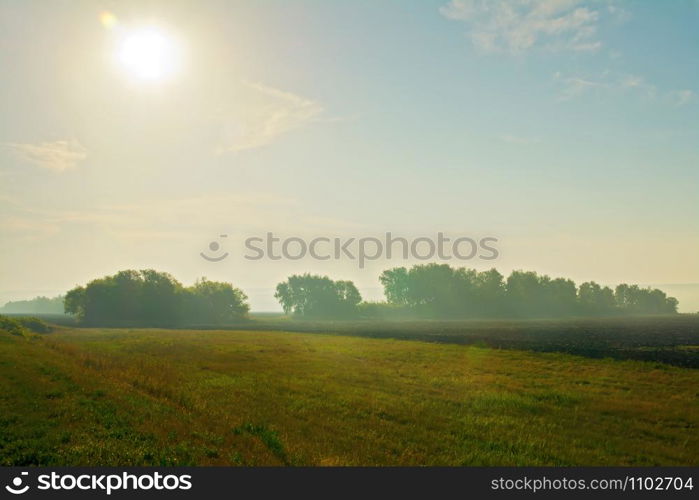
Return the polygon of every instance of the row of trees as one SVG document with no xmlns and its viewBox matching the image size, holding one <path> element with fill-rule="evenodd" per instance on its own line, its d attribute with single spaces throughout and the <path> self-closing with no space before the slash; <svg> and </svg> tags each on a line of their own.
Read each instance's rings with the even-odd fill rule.
<svg viewBox="0 0 699 500">
<path fill-rule="evenodd" d="M 396 316 L 439 318 L 528 317 L 532 318 L 628 314 L 676 314 L 678 302 L 660 290 L 622 284 L 613 289 L 590 281 L 577 286 L 573 281 L 525 271 L 514 271 L 506 278 L 495 269 L 479 272 L 473 269 L 453 268 L 444 264 L 428 264 L 387 269 L 379 277 L 387 301 L 382 303 L 365 303 L 352 281 L 333 281 L 329 277 L 308 274 L 294 275 L 276 286 L 275 296 L 286 313 L 304 317 L 337 318 Z M 126 270 L 69 290 L 64 299 L 64 312 L 74 315 L 85 324 L 97 325 L 172 326 L 183 325 L 226 324 L 245 318 L 249 310 L 246 294 L 231 284 L 202 279 L 187 288 L 169 274 L 152 270 Z"/>
<path fill-rule="evenodd" d="M 249 310 L 246 294 L 228 283 L 210 281 L 203 278 L 190 287 L 185 287 L 170 274 L 153 270 L 126 270 L 113 275 L 91 281 L 87 285 L 74 288 L 66 294 L 64 302 L 65 313 L 74 315 L 84 324 L 99 325 L 171 326 L 186 324 L 221 324 L 236 321 L 245 317 Z"/>
<path fill-rule="evenodd" d="M 525 317 L 530 318 L 632 314 L 672 314 L 677 312 L 678 301 L 658 289 L 642 288 L 636 285 L 621 284 L 614 289 L 591 282 L 585 282 L 578 287 L 572 280 L 561 278 L 552 279 L 548 276 L 526 271 L 514 271 L 506 278 L 495 269 L 479 272 L 473 269 L 453 268 L 445 264 L 425 264 L 410 268 L 400 267 L 384 271 L 379 277 L 386 299 L 385 303 L 362 303 L 361 295 L 351 281 L 334 281 L 327 277 L 307 274 L 291 276 L 288 280 L 277 285 L 275 296 L 279 301 L 285 312 L 308 317 L 405 316 L 439 318 Z"/>
<path fill-rule="evenodd" d="M 384 271 L 380 277 L 388 303 L 406 308 L 420 315 L 434 317 L 556 317 L 580 315 L 585 316 L 623 314 L 671 314 L 677 312 L 678 301 L 660 290 L 624 284 L 619 285 L 614 289 L 591 282 L 582 283 L 579 287 L 570 279 L 552 278 L 529 271 L 514 271 L 506 278 L 495 269 L 481 272 L 471 269 L 460 268 L 456 269 L 447 265 L 428 264 L 415 266 L 410 269 L 400 267 Z"/>
<path fill-rule="evenodd" d="M 0 307 L 0 313 L 7 313 L 14 314 L 18 313 L 33 314 L 62 314 L 64 311 L 64 296 L 59 296 L 51 298 L 43 296 L 38 296 L 33 299 L 27 300 L 12 301 L 8 302 L 2 307 Z"/>
</svg>

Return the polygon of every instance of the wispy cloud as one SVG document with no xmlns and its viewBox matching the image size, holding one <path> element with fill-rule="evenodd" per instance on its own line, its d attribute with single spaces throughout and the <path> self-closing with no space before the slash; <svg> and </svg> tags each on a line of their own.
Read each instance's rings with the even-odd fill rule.
<svg viewBox="0 0 699 500">
<path fill-rule="evenodd" d="M 0 227 L 1 237 L 8 241 L 12 239 L 39 238 L 62 232 L 81 232 L 89 234 L 109 234 L 125 242 L 159 239 L 186 240 L 202 234 L 222 232 L 241 235 L 262 234 L 270 230 L 301 234 L 326 233 L 330 231 L 348 231 L 359 226 L 352 221 L 328 216 L 318 216 L 308 211 L 301 200 L 271 193 L 258 192 L 243 194 L 212 194 L 174 198 L 151 198 L 120 204 L 98 204 L 88 207 L 58 209 L 34 205 L 8 197 L 0 197 Z"/>
<path fill-rule="evenodd" d="M 76 140 L 64 140 L 34 144 L 30 143 L 2 143 L 3 147 L 11 151 L 21 160 L 49 170 L 60 172 L 74 168 L 87 157 L 87 149 Z"/>
<path fill-rule="evenodd" d="M 610 83 L 602 80 L 598 80 L 577 76 L 565 76 L 559 72 L 554 74 L 554 79 L 559 86 L 558 99 L 562 101 L 573 99 L 595 89 L 605 89 L 610 87 Z"/>
<path fill-rule="evenodd" d="M 657 91 L 656 86 L 648 82 L 642 77 L 637 75 L 614 73 L 607 71 L 600 75 L 593 77 L 589 77 L 574 75 L 564 75 L 560 72 L 554 73 L 554 79 L 559 88 L 558 95 L 558 100 L 565 101 L 596 91 L 619 92 L 631 92 L 646 98 L 651 98 L 655 97 Z"/>
<path fill-rule="evenodd" d="M 616 85 L 623 89 L 628 89 L 640 92 L 643 95 L 650 97 L 654 97 L 656 94 L 656 86 L 646 81 L 642 76 L 628 74 L 622 76 Z"/>
<path fill-rule="evenodd" d="M 279 137 L 319 118 L 323 110 L 322 106 L 317 102 L 289 92 L 258 83 L 247 83 L 243 85 L 249 92 L 249 105 L 234 116 L 227 119 L 224 127 L 222 140 L 218 149 L 218 153 L 229 152 L 235 152 L 257 148 L 270 144 Z"/>
<path fill-rule="evenodd" d="M 694 92 L 688 89 L 682 90 L 675 90 L 669 93 L 669 96 L 673 103 L 677 107 L 681 107 L 688 104 L 694 100 L 696 96 Z"/>
<path fill-rule="evenodd" d="M 558 101 L 567 101 L 594 92 L 603 92 L 620 95 L 628 94 L 648 100 L 658 100 L 665 103 L 669 102 L 676 107 L 682 107 L 693 101 L 696 94 L 690 89 L 678 90 L 662 90 L 639 75 L 628 74 L 606 71 L 597 76 L 587 77 L 572 75 L 564 75 L 557 71 L 553 76 L 558 88 Z"/>
<path fill-rule="evenodd" d="M 452 0 L 440 9 L 441 14 L 448 19 L 463 22 L 467 27 L 469 35 L 474 45 L 485 51 L 496 52 L 522 53 L 535 47 L 544 47 L 552 50 L 597 51 L 603 44 L 596 37 L 598 24 L 600 17 L 600 10 L 582 6 L 582 0 Z"/>
<path fill-rule="evenodd" d="M 618 5 L 611 4 L 607 6 L 608 13 L 618 22 L 624 22 L 628 21 L 631 17 L 631 13 L 626 9 Z"/>
<path fill-rule="evenodd" d="M 270 195 L 250 193 L 246 195 L 224 194 L 214 194 L 173 199 L 163 198 L 153 198 L 121 204 L 99 204 L 89 207 L 59 209 L 32 205 L 9 198 L 5 200 L 0 199 L 0 225 L 5 239 L 16 238 L 38 238 L 61 232 L 82 231 L 90 234 L 107 233 L 122 239 L 134 238 L 139 240 L 158 238 L 178 239 L 190 237 L 200 231 L 225 225 L 243 230 L 253 223 L 271 223 L 279 213 L 290 213 L 297 205 L 297 201 Z"/>
</svg>

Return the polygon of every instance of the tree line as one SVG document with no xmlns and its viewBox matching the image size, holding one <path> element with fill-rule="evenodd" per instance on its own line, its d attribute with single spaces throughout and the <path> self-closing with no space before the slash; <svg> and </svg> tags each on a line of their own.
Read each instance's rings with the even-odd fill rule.
<svg viewBox="0 0 699 500">
<path fill-rule="evenodd" d="M 361 296 L 352 282 L 331 280 L 327 277 L 307 274 L 293 276 L 277 286 L 275 297 L 279 300 L 285 312 L 307 317 L 364 317 L 368 318 L 395 317 L 440 318 L 544 318 L 582 316 L 665 314 L 677 313 L 678 301 L 658 289 L 642 288 L 637 285 L 619 284 L 614 290 L 591 281 L 577 286 L 571 279 L 553 278 L 530 271 L 515 270 L 506 278 L 495 269 L 479 272 L 475 269 L 453 268 L 448 264 L 432 264 L 386 269 L 378 278 L 384 289 L 385 302 L 375 303 L 362 302 Z"/>
<path fill-rule="evenodd" d="M 677 312 L 678 301 L 658 289 L 642 288 L 637 285 L 620 284 L 613 289 L 590 281 L 577 286 L 572 280 L 564 278 L 553 278 L 530 271 L 515 270 L 506 278 L 495 269 L 479 272 L 473 269 L 453 268 L 447 265 L 427 264 L 414 266 L 410 269 L 399 267 L 384 271 L 379 279 L 383 287 L 388 304 L 404 308 L 420 316 L 433 317 L 514 317 L 543 318 L 548 317 L 659 314 L 673 314 Z"/>
<path fill-rule="evenodd" d="M 0 308 L 0 313 L 5 313 L 14 314 L 18 313 L 43 314 L 62 314 L 64 311 L 64 297 L 61 295 L 51 298 L 43 296 L 38 296 L 33 299 L 27 300 L 10 301 Z"/>
<path fill-rule="evenodd" d="M 94 325 L 172 326 L 204 324 L 223 324 L 236 321 L 245 317 L 249 310 L 246 294 L 229 283 L 210 281 L 204 278 L 197 281 L 193 286 L 185 287 L 170 274 L 153 270 L 125 270 L 113 275 L 94 280 L 83 286 L 78 286 L 67 293 L 64 300 L 65 313 L 76 316 L 83 324 Z"/>
<path fill-rule="evenodd" d="M 678 301 L 658 289 L 642 288 L 637 285 L 620 284 L 613 289 L 591 281 L 577 285 L 568 278 L 553 278 L 530 271 L 515 270 L 506 278 L 495 269 L 483 271 L 433 263 L 384 270 L 379 277 L 385 296 L 384 302 L 365 302 L 353 282 L 310 274 L 294 275 L 277 285 L 274 295 L 287 315 L 309 318 L 368 318 L 533 318 L 622 315 L 673 314 L 677 312 Z M 122 271 L 73 288 L 61 299 L 65 313 L 75 316 L 82 324 L 106 326 L 183 326 L 228 324 L 245 319 L 249 311 L 248 298 L 243 291 L 229 283 L 201 279 L 191 286 L 184 286 L 170 274 L 149 269 Z"/>
</svg>

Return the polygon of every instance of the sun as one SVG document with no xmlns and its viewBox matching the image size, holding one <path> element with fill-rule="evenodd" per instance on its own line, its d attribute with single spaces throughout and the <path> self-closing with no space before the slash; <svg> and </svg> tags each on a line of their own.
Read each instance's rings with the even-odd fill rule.
<svg viewBox="0 0 699 500">
<path fill-rule="evenodd" d="M 179 68 L 180 54 L 175 39 L 164 31 L 156 27 L 145 27 L 126 31 L 118 43 L 117 58 L 120 65 L 129 77 L 139 80 L 153 82 L 164 81 L 173 77 Z"/>
</svg>

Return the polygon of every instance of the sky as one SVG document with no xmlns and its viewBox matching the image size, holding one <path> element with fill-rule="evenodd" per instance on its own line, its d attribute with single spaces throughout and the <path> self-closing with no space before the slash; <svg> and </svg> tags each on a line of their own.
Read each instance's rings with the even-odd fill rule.
<svg viewBox="0 0 699 500">
<path fill-rule="evenodd" d="M 160 1 L 0 0 L 0 302 L 55 294 L 125 268 L 166 270 L 188 285 L 199 277 L 232 282 L 248 293 L 253 310 L 277 310 L 273 287 L 291 274 L 308 271 L 354 281 L 367 299 L 382 298 L 377 277 L 383 269 L 425 261 L 378 258 L 360 269 L 353 259 L 246 260 L 244 239 L 273 233 L 283 238 L 403 236 L 407 238 L 434 237 L 439 232 L 455 236 L 497 237 L 498 259 L 447 262 L 481 270 L 496 267 L 505 274 L 516 268 L 610 285 L 622 282 L 661 286 L 680 299 L 680 311 L 699 311 L 699 2 L 695 0 L 651 1 L 508 0 L 334 1 L 297 0 L 180 2 Z M 134 68 L 147 45 L 126 56 L 124 47 L 144 33 L 157 33 L 165 45 L 155 76 L 145 78 Z M 226 259 L 213 263 L 199 255 L 229 253 Z"/>
</svg>

